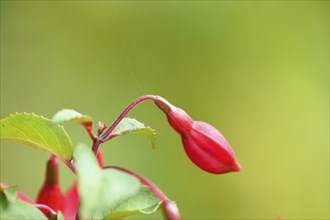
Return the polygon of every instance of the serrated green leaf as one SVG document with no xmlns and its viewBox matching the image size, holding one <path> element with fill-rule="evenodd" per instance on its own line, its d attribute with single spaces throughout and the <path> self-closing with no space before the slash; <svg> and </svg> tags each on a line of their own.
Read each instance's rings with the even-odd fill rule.
<svg viewBox="0 0 330 220">
<path fill-rule="evenodd" d="M 99 166 L 95 157 L 90 148 L 85 145 L 81 144 L 76 147 L 74 157 L 74 163 L 77 173 L 79 181 L 80 203 L 79 214 L 82 219 L 101 219 L 114 207 L 131 196 L 137 193 L 140 187 L 140 182 L 135 178 L 120 171 L 107 169 L 108 170 L 102 170 Z"/>
<path fill-rule="evenodd" d="M 143 185 L 141 185 L 140 189 L 137 193 L 121 203 L 114 207 L 104 219 L 104 220 L 108 220 L 119 219 L 129 216 L 137 214 L 151 214 L 157 211 L 160 206 L 162 202 L 162 201 L 159 200 L 149 188 Z"/>
<path fill-rule="evenodd" d="M 156 135 L 155 130 L 150 127 L 146 126 L 142 123 L 140 122 L 135 119 L 129 118 L 124 118 L 116 127 L 112 132 L 110 136 L 113 137 L 120 136 L 125 134 L 134 133 L 142 134 L 148 136 L 151 142 L 153 148 L 155 147 L 156 137 Z"/>
<path fill-rule="evenodd" d="M 52 121 L 55 124 L 66 122 L 72 122 L 88 124 L 92 124 L 93 122 L 92 118 L 90 116 L 86 115 L 84 115 L 74 110 L 70 109 L 63 109 L 58 112 L 53 116 Z"/>
<path fill-rule="evenodd" d="M 17 199 L 13 200 L 13 198 L 17 198 L 16 191 L 11 187 L 5 189 L 0 187 L 0 219 L 4 219 L 9 220 L 13 219 L 18 220 L 16 219 L 25 220 L 37 219 L 40 220 L 47 220 L 47 219 L 40 210 L 34 207 L 34 206 L 30 204 Z"/>
<path fill-rule="evenodd" d="M 0 139 L 6 140 L 13 141 L 37 148 L 49 151 L 54 154 L 69 160 L 72 158 L 73 153 L 72 144 L 70 139 L 68 135 L 62 126 L 58 125 L 53 125 L 50 120 L 44 117 L 33 114 L 25 113 L 17 113 L 0 120 L 0 129 L 1 127 Z"/>
</svg>

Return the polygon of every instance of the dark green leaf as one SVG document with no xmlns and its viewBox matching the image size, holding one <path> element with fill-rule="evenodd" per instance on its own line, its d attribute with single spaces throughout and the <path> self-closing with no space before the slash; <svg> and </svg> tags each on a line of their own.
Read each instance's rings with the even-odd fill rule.
<svg viewBox="0 0 330 220">
<path fill-rule="evenodd" d="M 13 141 L 37 148 L 43 149 L 49 151 L 54 154 L 69 160 L 72 156 L 73 152 L 71 141 L 68 135 L 62 126 L 52 124 L 49 119 L 34 114 L 24 113 L 17 113 L 0 120 L 0 126 L 1 130 L 0 139 Z"/>
</svg>

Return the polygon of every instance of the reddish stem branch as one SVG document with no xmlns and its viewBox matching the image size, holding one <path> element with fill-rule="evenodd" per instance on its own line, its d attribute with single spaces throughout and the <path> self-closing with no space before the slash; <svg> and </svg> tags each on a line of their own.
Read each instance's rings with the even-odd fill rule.
<svg viewBox="0 0 330 220">
<path fill-rule="evenodd" d="M 155 100 L 156 98 L 156 96 L 152 95 L 145 95 L 138 98 L 131 103 L 119 116 L 111 125 L 106 132 L 102 135 L 101 134 L 100 140 L 101 142 L 105 142 L 105 141 L 109 140 L 111 133 L 124 117 L 137 105 L 141 102 L 147 100 Z"/>
<path fill-rule="evenodd" d="M 167 102 L 166 100 L 159 96 L 153 95 L 145 95 L 136 99 L 127 107 L 124 110 L 105 132 L 101 135 L 99 134 L 98 138 L 96 138 L 94 139 L 93 148 L 92 148 L 94 153 L 97 154 L 99 144 L 105 142 L 109 140 L 113 137 L 111 134 L 112 132 L 124 117 L 136 106 L 140 103 L 146 100 L 150 100 L 157 101 L 157 100 L 168 103 Z"/>
</svg>

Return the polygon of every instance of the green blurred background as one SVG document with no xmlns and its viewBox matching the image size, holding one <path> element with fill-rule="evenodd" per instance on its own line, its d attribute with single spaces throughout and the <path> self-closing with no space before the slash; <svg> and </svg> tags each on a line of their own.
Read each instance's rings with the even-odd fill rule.
<svg viewBox="0 0 330 220">
<path fill-rule="evenodd" d="M 139 172 L 157 184 L 169 197 L 177 202 L 185 219 L 275 219 L 278 214 L 284 219 L 329 219 L 329 1 L 169 1 L 124 1 L 1 1 L 1 118 L 15 112 L 33 112 L 51 118 L 54 113 L 63 108 L 71 108 L 110 124 L 133 99 L 145 94 L 158 94 L 185 110 L 195 119 L 206 121 L 218 128 L 230 142 L 243 168 L 242 172 L 223 175 L 211 175 L 194 166 L 185 155 L 179 136 L 170 128 L 163 114 L 150 101 L 139 105 L 130 115 L 156 129 L 158 134 L 157 148 L 152 151 L 147 138 L 137 135 L 120 137 L 102 146 L 107 164 L 120 165 Z M 1 142 L 1 181 L 17 186 L 34 198 L 42 182 L 48 153 L 8 142 Z M 78 125 L 65 124 L 74 144 L 81 142 L 90 143 L 85 131 Z M 66 167 L 61 166 L 61 186 L 68 188 L 74 177 Z M 161 212 L 150 216 L 139 216 L 136 218 L 161 218 Z"/>
</svg>

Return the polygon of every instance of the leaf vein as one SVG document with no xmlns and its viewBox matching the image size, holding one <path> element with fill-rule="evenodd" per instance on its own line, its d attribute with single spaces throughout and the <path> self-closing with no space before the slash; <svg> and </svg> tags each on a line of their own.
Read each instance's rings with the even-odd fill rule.
<svg viewBox="0 0 330 220">
<path fill-rule="evenodd" d="M 51 148 L 48 143 L 44 138 L 42 134 L 37 130 L 29 125 L 28 123 L 22 122 L 20 122 L 30 128 L 32 130 L 41 137 L 42 140 L 47 147 L 47 148 Z M 32 139 L 29 140 L 34 141 Z"/>
<path fill-rule="evenodd" d="M 11 125 L 6 124 L 6 127 L 12 128 L 12 129 L 17 131 L 17 132 L 22 134 L 26 139 L 29 139 L 29 137 L 22 131 L 16 127 Z"/>
</svg>

